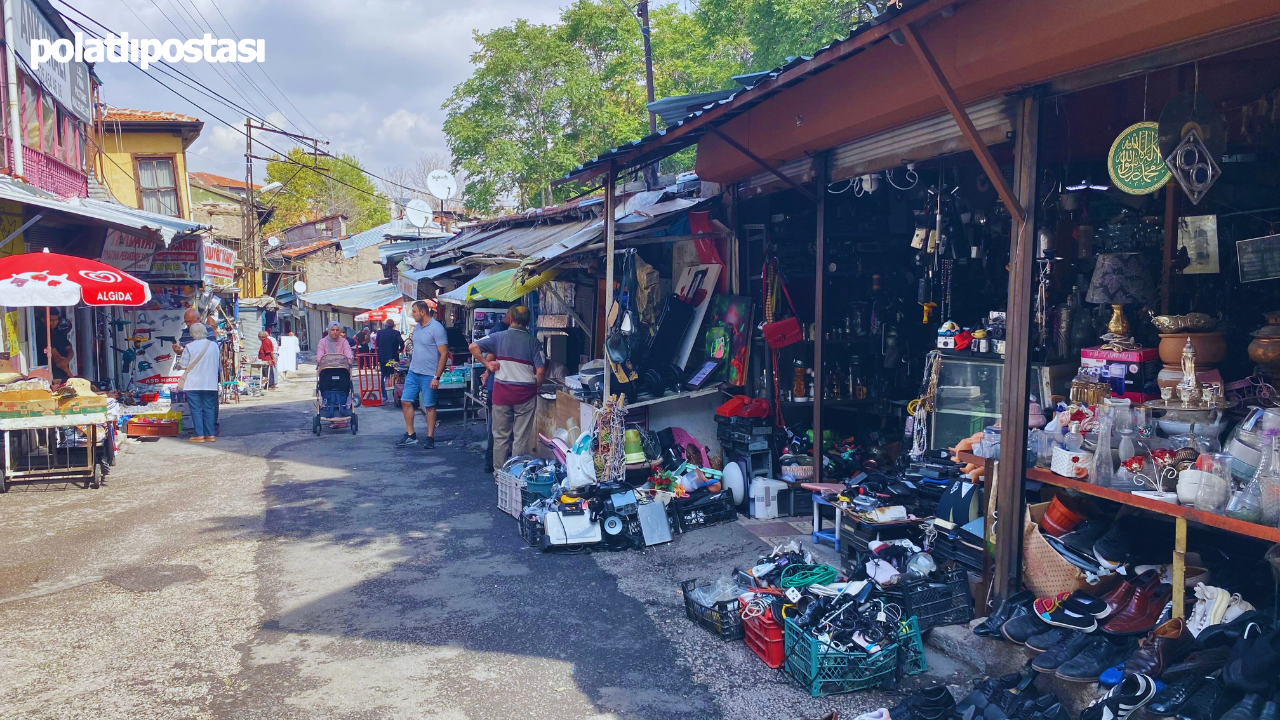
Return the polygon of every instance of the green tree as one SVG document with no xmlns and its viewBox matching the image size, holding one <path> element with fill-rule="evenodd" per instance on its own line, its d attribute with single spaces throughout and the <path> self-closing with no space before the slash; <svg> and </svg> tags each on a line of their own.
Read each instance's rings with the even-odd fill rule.
<svg viewBox="0 0 1280 720">
<path fill-rule="evenodd" d="M 363 171 L 358 160 L 350 155 L 340 155 L 342 161 L 324 157 L 315 158 L 297 147 L 289 151 L 287 158 L 276 157 L 267 163 L 267 183 L 280 182 L 283 186 L 280 190 L 264 193 L 260 200 L 276 209 L 274 217 L 264 230 L 267 234 L 304 221 L 339 214 L 347 216 L 347 230 L 353 234 L 389 222 L 388 201 Z"/>
<path fill-rule="evenodd" d="M 807 55 L 836 39 L 847 35 L 860 20 L 867 17 L 863 2 L 820 0 L 701 0 L 696 13 L 708 36 L 735 48 L 742 65 L 750 72 L 766 71 L 785 64 L 788 57 Z M 883 0 L 877 0 L 876 5 L 882 9 L 887 3 Z"/>
</svg>

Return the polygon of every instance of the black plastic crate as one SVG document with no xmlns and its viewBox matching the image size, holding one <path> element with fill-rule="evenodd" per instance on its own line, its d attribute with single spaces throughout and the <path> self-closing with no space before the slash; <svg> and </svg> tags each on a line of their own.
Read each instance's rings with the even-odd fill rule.
<svg viewBox="0 0 1280 720">
<path fill-rule="evenodd" d="M 714 603 L 710 608 L 694 601 L 689 593 L 697 586 L 697 579 L 684 581 L 681 585 L 686 615 L 689 619 L 724 640 L 738 640 L 744 638 L 744 631 L 741 615 L 741 605 L 738 599 Z"/>
<path fill-rule="evenodd" d="M 735 431 L 726 431 L 722 426 L 717 434 L 717 438 L 725 449 L 743 453 L 769 451 L 771 443 L 770 435 L 759 435 Z"/>
<path fill-rule="evenodd" d="M 542 526 L 538 521 L 527 516 L 522 516 L 519 520 L 519 529 L 522 539 L 531 546 L 536 547 L 540 547 L 542 538 L 544 534 Z"/>
<path fill-rule="evenodd" d="M 969 588 L 967 572 L 964 568 L 955 567 L 942 571 L 940 579 L 909 582 L 901 585 L 892 592 L 900 598 L 905 616 L 917 618 L 922 632 L 934 627 L 966 623 L 974 618 L 974 608 Z"/>
<path fill-rule="evenodd" d="M 737 514 L 731 493 L 727 491 L 708 499 L 692 504 L 686 504 L 677 499 L 672 501 L 666 508 L 672 525 L 673 532 L 683 533 L 698 529 L 736 520 Z"/>
<path fill-rule="evenodd" d="M 812 491 L 797 486 L 789 489 L 779 491 L 778 496 L 779 515 L 783 517 L 811 517 L 813 509 Z"/>
<path fill-rule="evenodd" d="M 774 432 L 770 418 L 759 418 L 727 417 L 716 415 L 715 419 L 718 432 L 730 431 L 756 435 L 769 436 Z"/>
</svg>

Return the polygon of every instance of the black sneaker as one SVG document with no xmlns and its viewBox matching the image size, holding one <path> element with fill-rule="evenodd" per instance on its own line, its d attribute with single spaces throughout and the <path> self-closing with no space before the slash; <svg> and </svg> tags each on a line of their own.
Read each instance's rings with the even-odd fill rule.
<svg viewBox="0 0 1280 720">
<path fill-rule="evenodd" d="M 1032 651 L 1040 653 L 1047 651 L 1058 643 L 1064 636 L 1072 634 L 1074 632 L 1066 628 L 1054 627 L 1045 632 L 1032 636 L 1026 640 L 1025 646 Z"/>
<path fill-rule="evenodd" d="M 419 445 L 418 437 L 414 434 L 405 433 L 399 441 L 395 445 L 396 448 L 400 448 L 415 447 Z"/>
<path fill-rule="evenodd" d="M 974 633 L 979 636 L 990 637 L 1000 637 L 1000 627 L 1011 618 L 1018 607 L 1030 608 L 1035 599 L 1035 595 L 1030 590 L 1022 590 L 1006 599 L 985 621 L 974 628 Z"/>
<path fill-rule="evenodd" d="M 892 708 L 890 715 L 894 718 L 901 716 L 905 718 L 945 718 L 950 716 L 956 703 L 948 688 L 943 684 L 924 688 L 912 694 L 901 703 Z"/>
<path fill-rule="evenodd" d="M 1055 673 L 1063 664 L 1077 656 L 1094 638 L 1086 633 L 1075 631 L 1066 631 L 1056 644 L 1031 661 L 1031 667 L 1041 673 Z"/>
<path fill-rule="evenodd" d="M 1031 637 L 1047 631 L 1050 627 L 1029 607 L 1026 612 L 1015 611 L 1015 616 L 1001 626 L 1001 634 L 1008 640 L 1015 643 L 1023 644 Z"/>
<path fill-rule="evenodd" d="M 1149 703 L 1156 694 L 1155 681 L 1143 674 L 1133 674 L 1124 678 L 1122 682 L 1116 685 L 1103 697 L 1090 704 L 1081 715 L 1081 720 L 1124 720 Z"/>
<path fill-rule="evenodd" d="M 1059 666 L 1055 674 L 1057 678 L 1072 682 L 1097 682 L 1103 671 L 1122 663 L 1134 649 L 1136 643 L 1130 638 L 1114 638 L 1104 635 L 1092 636 L 1080 653 Z"/>
<path fill-rule="evenodd" d="M 422 444 L 424 449 L 431 450 L 435 448 L 435 440 L 434 436 L 427 436 L 425 440 Z"/>
<path fill-rule="evenodd" d="M 1148 714 L 1161 717 L 1175 716 L 1193 695 L 1205 684 L 1214 681 L 1215 678 L 1204 674 L 1189 673 L 1174 681 L 1166 681 L 1165 685 L 1154 697 L 1147 709 Z"/>
<path fill-rule="evenodd" d="M 1091 605 L 1074 595 L 1060 603 L 1049 612 L 1040 614 L 1040 619 L 1052 626 L 1085 632 L 1091 632 L 1097 629 L 1098 625 L 1096 618 L 1091 611 Z M 1102 612 L 1107 609 L 1106 604 L 1094 598 L 1088 598 L 1101 605 Z"/>
<path fill-rule="evenodd" d="M 1096 558 L 1103 567 L 1113 570 L 1130 560 L 1134 547 L 1133 536 L 1128 527 L 1128 523 L 1122 520 L 1114 523 L 1104 536 L 1098 539 L 1093 546 L 1093 552 Z"/>
</svg>

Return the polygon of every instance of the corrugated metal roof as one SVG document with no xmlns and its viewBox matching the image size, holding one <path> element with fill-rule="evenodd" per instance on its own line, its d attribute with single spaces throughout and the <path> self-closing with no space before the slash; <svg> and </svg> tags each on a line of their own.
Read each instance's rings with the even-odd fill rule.
<svg viewBox="0 0 1280 720">
<path fill-rule="evenodd" d="M 379 262 L 384 264 L 406 254 L 423 250 L 430 250 L 442 244 L 446 238 L 429 238 L 417 240 L 398 241 L 379 246 Z"/>
<path fill-rule="evenodd" d="M 393 285 L 383 284 L 378 280 L 361 283 L 302 294 L 297 298 L 305 303 L 318 306 L 323 305 L 352 309 L 367 310 L 379 308 L 399 299 L 402 293 Z"/>
<path fill-rule="evenodd" d="M 148 212 L 113 203 L 85 198 L 63 199 L 22 182 L 7 178 L 0 178 L 0 198 L 48 209 L 87 219 L 116 229 L 126 233 L 147 237 L 157 234 L 167 247 L 175 238 L 184 237 L 209 228 L 209 226 L 178 218 Z"/>
<path fill-rule="evenodd" d="M 340 240 L 344 257 L 353 258 L 360 249 L 386 242 L 385 234 L 391 227 L 390 222 L 349 236 Z"/>
<path fill-rule="evenodd" d="M 397 268 L 400 275 L 413 280 L 432 279 L 453 273 L 462 269 L 461 265 L 444 265 L 423 270 L 414 270 L 402 262 Z"/>
<path fill-rule="evenodd" d="M 280 251 L 280 255 L 288 258 L 295 259 L 329 247 L 338 243 L 338 241 L 330 239 L 321 239 L 305 245 L 285 249 Z"/>
</svg>

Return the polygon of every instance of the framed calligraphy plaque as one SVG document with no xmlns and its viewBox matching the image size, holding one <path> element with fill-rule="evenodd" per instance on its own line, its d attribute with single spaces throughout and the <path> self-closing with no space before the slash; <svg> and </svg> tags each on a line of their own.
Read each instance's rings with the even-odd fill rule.
<svg viewBox="0 0 1280 720">
<path fill-rule="evenodd" d="M 1161 154 L 1159 144 L 1159 127 L 1157 122 L 1141 122 L 1126 128 L 1114 141 L 1108 156 L 1108 171 L 1114 186 L 1127 193 L 1137 195 L 1154 193 L 1169 181 L 1172 175 Z"/>
</svg>

